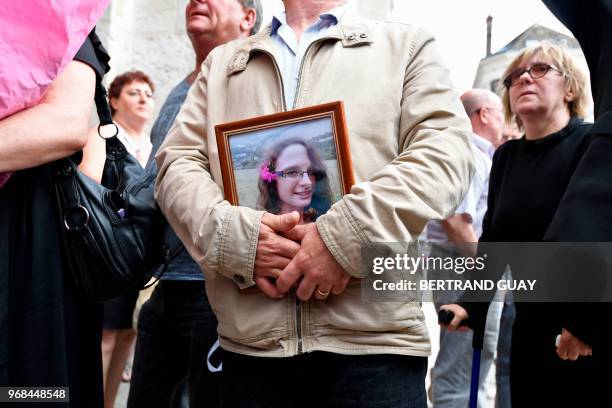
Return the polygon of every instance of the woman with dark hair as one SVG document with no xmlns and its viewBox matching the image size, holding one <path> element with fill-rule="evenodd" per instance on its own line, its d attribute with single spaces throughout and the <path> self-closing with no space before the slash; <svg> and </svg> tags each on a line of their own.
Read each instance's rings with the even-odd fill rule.
<svg viewBox="0 0 612 408">
<path fill-rule="evenodd" d="M 271 150 L 260 168 L 258 185 L 260 194 L 257 204 L 258 209 L 262 209 L 274 214 L 282 214 L 294 211 L 300 213 L 301 223 L 313 222 L 319 216 L 325 213 L 331 206 L 331 190 L 326 169 L 317 151 L 304 140 L 296 138 L 288 138 L 275 145 Z"/>
<path fill-rule="evenodd" d="M 151 151 L 151 141 L 146 129 L 153 115 L 155 86 L 149 77 L 141 71 L 128 71 L 114 78 L 108 89 L 108 100 L 113 120 L 119 130 L 117 136 L 129 153 L 136 158 L 144 168 Z M 104 302 L 104 313 L 102 337 L 102 354 L 104 381 L 105 406 L 113 407 L 126 362 L 129 358 L 136 335 L 133 325 L 133 315 L 138 295 L 137 291 Z M 100 182 L 106 157 L 106 145 L 95 128 L 90 131 L 88 142 L 83 152 L 83 160 L 79 168 L 91 178 Z"/>
</svg>

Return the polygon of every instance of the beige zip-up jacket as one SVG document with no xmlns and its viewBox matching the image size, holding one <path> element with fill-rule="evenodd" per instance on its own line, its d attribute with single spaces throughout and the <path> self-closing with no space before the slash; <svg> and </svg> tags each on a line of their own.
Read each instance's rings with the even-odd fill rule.
<svg viewBox="0 0 612 408">
<path fill-rule="evenodd" d="M 428 333 L 419 303 L 375 303 L 362 300 L 359 280 L 352 280 L 342 294 L 322 301 L 299 302 L 292 291 L 282 300 L 272 300 L 261 293 L 243 294 L 239 290 L 253 285 L 253 271 L 262 211 L 231 205 L 224 200 L 221 173 L 214 129 L 215 125 L 285 110 L 282 83 L 268 27 L 257 35 L 216 48 L 205 61 L 170 132 L 156 157 L 159 169 L 156 194 L 162 210 L 191 255 L 205 273 L 208 297 L 219 322 L 218 331 L 222 347 L 228 350 L 249 355 L 283 357 L 318 350 L 344 354 L 370 354 L 389 353 L 424 356 L 431 352 Z M 364 277 L 360 262 L 361 245 L 373 242 L 406 242 L 418 237 L 429 219 L 442 219 L 453 213 L 468 187 L 472 170 L 470 124 L 438 54 L 433 37 L 421 29 L 406 24 L 363 20 L 347 13 L 340 23 L 309 47 L 303 60 L 296 97 L 296 108 L 340 100 L 344 102 L 356 184 L 347 195 L 317 220 L 317 227 L 329 250 L 344 269 L 355 278 Z"/>
</svg>

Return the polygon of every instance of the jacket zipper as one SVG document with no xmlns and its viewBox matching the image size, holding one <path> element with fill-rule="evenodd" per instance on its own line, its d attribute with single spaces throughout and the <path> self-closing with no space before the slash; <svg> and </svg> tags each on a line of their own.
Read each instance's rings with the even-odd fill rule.
<svg viewBox="0 0 612 408">
<path fill-rule="evenodd" d="M 297 354 L 303 354 L 302 322 L 302 302 L 296 295 L 296 326 L 297 348 Z M 307 48 L 301 62 L 298 74 L 298 80 L 292 107 L 292 109 L 295 109 L 295 105 L 297 101 L 300 89 L 302 74 L 304 63 L 307 58 L 312 47 L 318 43 L 330 38 L 321 38 L 312 42 Z M 287 110 L 285 99 L 284 84 L 280 70 L 274 56 L 269 52 L 262 49 L 258 49 L 268 55 L 271 59 L 275 68 L 280 83 L 283 111 Z"/>
<path fill-rule="evenodd" d="M 297 354 L 303 353 L 303 342 L 301 326 L 302 324 L 302 316 L 301 318 L 302 310 L 302 303 L 300 299 L 296 297 L 296 324 L 297 346 Z"/>
<path fill-rule="evenodd" d="M 294 109 L 297 107 L 295 107 L 299 94 L 301 82 L 303 68 L 306 60 L 312 47 L 316 44 L 317 44 L 326 40 L 328 40 L 331 38 L 319 38 L 311 43 L 307 48 L 302 59 L 298 73 L 298 80 L 296 89 L 293 102 L 292 108 Z"/>
<path fill-rule="evenodd" d="M 297 354 L 301 354 L 303 351 L 302 339 L 301 320 L 301 301 L 296 297 L 296 327 L 297 349 Z M 272 61 L 280 84 L 281 94 L 281 101 L 282 111 L 287 111 L 287 108 L 285 100 L 284 84 L 282 76 L 280 70 L 276 61 L 273 55 L 269 52 L 262 49 L 258 50 L 268 55 Z"/>
<path fill-rule="evenodd" d="M 303 309 L 301 300 L 296 296 L 296 322 L 297 344 L 297 354 L 303 353 L 302 321 L 302 309 Z M 298 79 L 293 102 L 292 109 L 295 109 L 299 94 L 301 86 L 301 81 L 303 68 L 306 60 L 309 55 L 311 48 L 316 44 L 323 41 L 325 39 L 319 39 L 312 42 L 307 48 L 302 59 L 298 73 Z M 282 84 L 282 77 L 281 82 Z M 283 98 L 284 100 L 284 93 Z"/>
</svg>

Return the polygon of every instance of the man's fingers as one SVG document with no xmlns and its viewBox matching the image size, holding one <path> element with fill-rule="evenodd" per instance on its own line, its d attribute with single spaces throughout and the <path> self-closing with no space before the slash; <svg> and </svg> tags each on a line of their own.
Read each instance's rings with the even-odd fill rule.
<svg viewBox="0 0 612 408">
<path fill-rule="evenodd" d="M 315 291 L 316 286 L 312 280 L 305 277 L 300 283 L 296 291 L 296 295 L 300 300 L 304 301 L 308 301 L 312 296 Z M 329 291 L 327 291 L 327 296 L 322 296 L 322 298 L 326 298 L 329 294 Z"/>
<path fill-rule="evenodd" d="M 291 258 L 287 258 L 282 256 L 274 255 L 260 255 L 256 258 L 255 267 L 255 271 L 258 276 L 266 276 L 270 277 L 277 278 L 278 274 L 291 262 Z M 279 271 L 275 276 L 269 274 L 272 270 Z M 257 272 L 262 271 L 262 274 Z"/>
<path fill-rule="evenodd" d="M 257 261 L 262 262 L 269 262 L 270 258 L 275 257 L 282 257 L 290 259 L 293 259 L 300 248 L 300 244 L 293 241 L 282 236 L 273 233 L 262 238 L 260 237 L 257 247 Z"/>
<path fill-rule="evenodd" d="M 463 332 L 468 330 L 468 326 L 461 326 L 461 323 L 469 317 L 467 312 L 462 306 L 455 304 L 448 304 L 440 306 L 440 310 L 446 310 L 454 314 L 453 318 L 446 327 L 448 330 L 455 331 Z"/>
<path fill-rule="evenodd" d="M 570 360 L 575 361 L 581 356 L 588 356 L 592 355 L 592 347 L 585 343 L 576 337 L 563 327 L 562 332 L 557 349 L 557 353 L 560 358 L 564 360 Z"/>
<path fill-rule="evenodd" d="M 283 298 L 284 294 L 278 290 L 278 289 L 268 278 L 264 277 L 258 277 L 254 279 L 255 283 L 258 288 L 265 294 L 269 297 L 274 299 L 278 299 Z"/>
<path fill-rule="evenodd" d="M 295 227 L 299 223 L 300 219 L 299 212 L 294 211 L 286 214 L 276 215 L 269 213 L 265 213 L 263 217 L 261 222 L 276 231 L 281 232 L 285 232 L 290 230 Z"/>
<path fill-rule="evenodd" d="M 305 225 L 298 225 L 293 228 L 283 233 L 283 236 L 293 241 L 297 242 L 301 242 L 304 237 L 306 233 L 307 229 Z"/>
<path fill-rule="evenodd" d="M 332 291 L 331 287 L 319 285 L 315 290 L 314 292 L 314 296 L 316 299 L 323 300 L 327 299 Z"/>
<path fill-rule="evenodd" d="M 255 273 L 256 277 L 265 277 L 269 279 L 275 280 L 279 277 L 281 273 L 284 268 L 268 267 L 267 267 L 256 271 Z"/>
<path fill-rule="evenodd" d="M 561 347 L 561 346 L 557 348 L 557 353 L 560 358 L 564 360 L 567 360 L 568 356 L 567 350 L 565 347 Z"/>
<path fill-rule="evenodd" d="M 297 243 L 289 239 L 285 238 L 281 236 L 276 236 L 274 240 L 271 244 L 274 248 L 275 253 L 281 256 L 286 258 L 293 259 L 300 248 L 300 244 Z"/>
<path fill-rule="evenodd" d="M 585 345 L 580 348 L 579 353 L 580 356 L 588 356 L 592 355 L 592 348 L 589 346 Z"/>
<path fill-rule="evenodd" d="M 462 320 L 460 317 L 456 316 L 455 316 L 451 321 L 449 324 L 449 328 L 452 330 L 458 330 L 461 326 Z"/>
<path fill-rule="evenodd" d="M 334 284 L 330 292 L 334 294 L 334 295 L 338 295 L 342 293 L 346 288 L 351 278 L 351 276 L 347 274 L 343 274 L 346 275 L 342 277 L 339 281 Z"/>
<path fill-rule="evenodd" d="M 297 281 L 302 275 L 302 271 L 299 268 L 296 259 L 298 258 L 294 258 L 281 273 L 276 282 L 276 286 L 280 292 L 284 293 L 288 292 L 291 288 Z"/>
</svg>

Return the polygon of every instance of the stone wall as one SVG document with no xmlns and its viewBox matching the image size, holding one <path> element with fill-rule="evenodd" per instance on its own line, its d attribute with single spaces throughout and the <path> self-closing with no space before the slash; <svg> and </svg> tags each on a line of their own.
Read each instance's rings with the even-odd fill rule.
<svg viewBox="0 0 612 408">
<path fill-rule="evenodd" d="M 185 30 L 184 10 L 188 0 L 112 0 L 107 12 L 98 25 L 100 37 L 111 55 L 111 71 L 106 78 L 107 85 L 117 75 L 129 70 L 141 70 L 151 77 L 156 86 L 156 113 L 172 87 L 193 69 L 195 61 Z"/>
<path fill-rule="evenodd" d="M 129 70 L 141 70 L 151 77 L 156 86 L 156 114 L 172 87 L 194 68 L 195 60 L 185 30 L 184 10 L 188 0 L 111 0 L 109 7 L 97 27 L 98 33 L 111 55 L 111 71 L 104 82 L 108 85 L 115 76 Z M 385 18 L 391 10 L 393 0 L 349 0 L 361 15 L 377 19 Z M 264 23 L 270 21 L 272 13 L 283 9 L 280 0 L 262 0 L 264 11 Z"/>
</svg>

